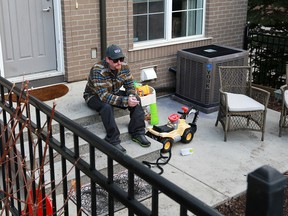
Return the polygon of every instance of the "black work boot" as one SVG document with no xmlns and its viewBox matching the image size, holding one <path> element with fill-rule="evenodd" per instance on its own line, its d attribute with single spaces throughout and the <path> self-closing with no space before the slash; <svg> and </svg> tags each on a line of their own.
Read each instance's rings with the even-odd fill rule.
<svg viewBox="0 0 288 216">
<path fill-rule="evenodd" d="M 113 146 L 124 153 L 126 153 L 126 149 L 122 146 L 120 144 L 117 144 Z"/>
<path fill-rule="evenodd" d="M 151 145 L 150 141 L 147 140 L 146 136 L 141 134 L 142 135 L 134 135 L 132 138 L 133 141 L 138 143 L 139 144 L 143 147 L 149 147 Z"/>
</svg>

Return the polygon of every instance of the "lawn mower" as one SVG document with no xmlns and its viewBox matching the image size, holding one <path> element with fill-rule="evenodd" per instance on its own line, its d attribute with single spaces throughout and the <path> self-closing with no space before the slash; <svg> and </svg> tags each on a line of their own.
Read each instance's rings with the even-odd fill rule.
<svg viewBox="0 0 288 216">
<path fill-rule="evenodd" d="M 160 126 L 154 125 L 153 127 L 147 128 L 147 130 L 146 135 L 163 144 L 163 148 L 161 150 L 162 154 L 170 151 L 174 143 L 180 141 L 187 144 L 191 142 L 197 129 L 197 127 L 196 123 L 198 119 L 199 113 L 199 111 L 193 108 L 193 107 L 189 109 L 188 107 L 184 106 L 183 105 L 182 110 L 184 112 L 178 111 L 178 114 L 174 113 L 174 114 L 169 115 L 168 120 L 169 120 L 167 124 Z M 187 124 L 186 119 L 190 114 L 194 113 L 194 117 L 192 122 Z"/>
</svg>

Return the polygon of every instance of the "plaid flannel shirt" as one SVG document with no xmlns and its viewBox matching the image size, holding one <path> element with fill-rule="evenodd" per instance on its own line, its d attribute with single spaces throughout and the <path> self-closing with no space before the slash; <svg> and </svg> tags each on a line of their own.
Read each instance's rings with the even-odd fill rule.
<svg viewBox="0 0 288 216">
<path fill-rule="evenodd" d="M 83 96 L 86 102 L 94 95 L 97 95 L 101 101 L 108 103 L 114 106 L 123 107 L 128 107 L 128 94 L 136 94 L 135 87 L 134 88 L 133 78 L 130 72 L 129 66 L 124 61 L 122 64 L 121 70 L 114 74 L 109 67 L 109 64 L 104 60 L 94 65 L 91 69 L 90 72 Z M 119 96 L 118 94 L 122 85 L 126 92 L 126 96 Z"/>
</svg>

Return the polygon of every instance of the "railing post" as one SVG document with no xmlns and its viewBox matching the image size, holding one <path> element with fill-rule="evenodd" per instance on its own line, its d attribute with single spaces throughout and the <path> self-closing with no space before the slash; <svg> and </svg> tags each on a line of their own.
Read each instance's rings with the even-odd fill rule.
<svg viewBox="0 0 288 216">
<path fill-rule="evenodd" d="M 285 186 L 287 179 L 286 177 L 275 169 L 266 165 L 261 167 L 253 172 L 248 174 L 248 182 L 247 195 L 246 212 L 246 216 L 279 216 L 283 215 L 284 191 Z"/>
<path fill-rule="evenodd" d="M 286 61 L 286 83 L 284 83 L 288 85 L 288 61 Z"/>
<path fill-rule="evenodd" d="M 248 43 L 249 39 L 249 24 L 248 22 L 245 26 L 244 31 L 243 37 L 244 35 L 243 40 L 243 48 L 244 50 L 248 50 L 248 45 L 249 41 Z"/>
</svg>

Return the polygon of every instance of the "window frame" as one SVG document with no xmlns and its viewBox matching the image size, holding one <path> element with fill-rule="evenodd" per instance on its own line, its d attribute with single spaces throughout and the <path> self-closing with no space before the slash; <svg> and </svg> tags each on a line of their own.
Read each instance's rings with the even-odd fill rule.
<svg viewBox="0 0 288 216">
<path fill-rule="evenodd" d="M 133 45 L 135 49 L 145 47 L 149 48 L 150 47 L 155 47 L 162 46 L 166 44 L 175 44 L 188 42 L 200 40 L 204 38 L 205 32 L 205 28 L 206 8 L 206 0 L 203 0 L 203 5 L 202 12 L 203 10 L 202 23 L 202 34 L 182 37 L 172 38 L 172 0 L 164 0 L 164 39 L 158 39 L 142 41 L 137 42 L 133 41 Z M 134 28 L 132 28 L 133 34 L 134 36 Z M 132 14 L 132 17 L 134 17 L 134 14 Z"/>
</svg>

